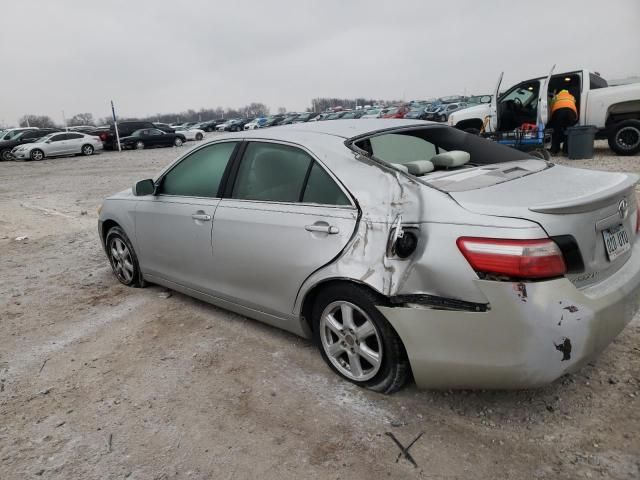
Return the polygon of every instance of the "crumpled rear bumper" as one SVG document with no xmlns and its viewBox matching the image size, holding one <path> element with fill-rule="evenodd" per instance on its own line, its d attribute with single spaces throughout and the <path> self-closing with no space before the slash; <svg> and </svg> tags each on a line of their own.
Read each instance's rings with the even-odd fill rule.
<svg viewBox="0 0 640 480">
<path fill-rule="evenodd" d="M 632 319 L 640 304 L 640 243 L 636 242 L 632 256 L 622 268 L 611 277 L 596 285 L 580 291 L 566 278 L 540 282 L 518 283 L 477 280 L 477 285 L 489 301 L 490 309 L 485 312 L 439 310 L 417 305 L 405 305 L 397 307 L 378 307 L 395 329 L 404 343 L 417 385 L 422 388 L 474 388 L 505 389 L 537 387 L 550 383 L 565 373 L 577 370 L 604 350 Z"/>
</svg>

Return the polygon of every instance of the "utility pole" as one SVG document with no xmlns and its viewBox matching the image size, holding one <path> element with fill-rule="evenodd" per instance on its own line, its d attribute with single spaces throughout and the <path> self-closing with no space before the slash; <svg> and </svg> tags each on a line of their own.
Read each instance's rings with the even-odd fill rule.
<svg viewBox="0 0 640 480">
<path fill-rule="evenodd" d="M 111 106 L 115 132 L 116 134 L 116 138 L 118 147 L 118 151 L 121 151 L 120 139 L 119 134 L 117 122 L 117 119 L 114 106 L 113 100 L 111 100 Z"/>
</svg>

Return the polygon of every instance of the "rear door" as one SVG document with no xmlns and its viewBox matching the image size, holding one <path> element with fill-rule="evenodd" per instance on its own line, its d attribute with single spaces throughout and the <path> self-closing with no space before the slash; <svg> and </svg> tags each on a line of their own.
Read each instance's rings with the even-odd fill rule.
<svg viewBox="0 0 640 480">
<path fill-rule="evenodd" d="M 227 192 L 231 198 L 222 199 L 216 212 L 213 229 L 213 256 L 215 268 L 212 289 L 228 300 L 266 313 L 288 314 L 292 312 L 296 296 L 302 283 L 316 270 L 329 263 L 340 253 L 350 239 L 357 222 L 357 211 L 348 194 L 336 179 L 307 151 L 298 146 L 274 142 L 257 141 L 248 143 L 234 175 L 235 180 Z"/>
<path fill-rule="evenodd" d="M 200 291 L 206 291 L 212 276 L 216 275 L 216 269 L 212 262 L 211 231 L 212 223 L 219 201 L 219 192 L 224 173 L 239 142 L 231 141 L 206 145 L 190 153 L 160 178 L 157 183 L 157 194 L 139 197 L 135 213 L 135 225 L 137 248 L 141 268 L 145 275 L 151 275 Z"/>
<path fill-rule="evenodd" d="M 67 138 L 65 142 L 65 148 L 63 153 L 68 154 L 72 154 L 81 153 L 81 148 L 84 143 L 84 135 L 79 133 L 66 133 Z"/>
</svg>

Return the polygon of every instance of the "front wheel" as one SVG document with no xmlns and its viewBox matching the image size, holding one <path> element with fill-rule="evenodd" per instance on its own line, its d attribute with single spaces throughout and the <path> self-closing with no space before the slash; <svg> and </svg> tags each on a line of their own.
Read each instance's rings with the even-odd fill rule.
<svg viewBox="0 0 640 480">
<path fill-rule="evenodd" d="M 141 150 L 145 148 L 145 146 L 144 142 L 140 141 L 138 141 L 137 143 L 136 141 L 135 147 L 137 150 Z"/>
<path fill-rule="evenodd" d="M 313 322 L 314 338 L 323 358 L 332 370 L 354 384 L 382 393 L 392 393 L 400 389 L 408 379 L 410 370 L 404 346 L 397 334 L 375 305 L 380 303 L 379 299 L 367 289 L 352 284 L 330 286 L 318 294 L 313 310 Z"/>
<path fill-rule="evenodd" d="M 608 143 L 610 147 L 616 154 L 625 156 L 634 155 L 640 152 L 640 120 L 629 119 L 629 120 L 622 121 L 611 127 L 611 131 L 608 137 Z"/>
<path fill-rule="evenodd" d="M 44 153 L 42 150 L 38 149 L 35 149 L 30 152 L 30 156 L 31 160 L 38 161 L 43 159 L 44 157 Z"/>
<path fill-rule="evenodd" d="M 128 237 L 120 227 L 112 227 L 107 234 L 105 243 L 108 257 L 114 273 L 119 281 L 126 286 L 139 287 L 144 285 L 136 254 Z"/>
<path fill-rule="evenodd" d="M 1 151 L 0 156 L 3 159 L 1 160 L 8 161 L 13 160 L 13 157 L 10 149 L 5 149 Z"/>
<path fill-rule="evenodd" d="M 88 156 L 92 155 L 94 152 L 94 148 L 90 145 L 87 144 L 82 147 L 81 151 L 83 155 Z"/>
<path fill-rule="evenodd" d="M 179 147 L 183 145 L 183 143 L 182 139 L 178 138 L 175 138 L 174 142 L 174 146 Z"/>
</svg>

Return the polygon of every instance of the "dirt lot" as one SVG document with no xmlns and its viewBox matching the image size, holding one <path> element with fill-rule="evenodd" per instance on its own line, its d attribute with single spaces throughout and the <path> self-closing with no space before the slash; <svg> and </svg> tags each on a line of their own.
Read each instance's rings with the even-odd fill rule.
<svg viewBox="0 0 640 480">
<path fill-rule="evenodd" d="M 326 368 L 312 343 L 176 293 L 163 299 L 160 288 L 130 289 L 120 285 L 110 271 L 96 234 L 96 210 L 102 198 L 153 174 L 178 154 L 175 148 L 20 163 L 0 163 L 0 478 L 111 479 L 193 479 L 294 478 L 349 479 L 353 478 L 504 479 L 640 478 L 640 322 L 637 317 L 595 363 L 543 390 L 511 392 L 420 392 L 413 385 L 390 397 L 364 391 L 340 380 Z M 596 159 L 570 163 L 588 168 L 640 171 L 640 158 L 613 158 L 602 144 Z M 398 456 L 399 450 L 385 432 L 391 432 L 405 445 L 424 431 L 410 451 L 419 467 Z"/>
</svg>

